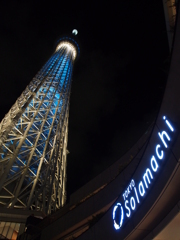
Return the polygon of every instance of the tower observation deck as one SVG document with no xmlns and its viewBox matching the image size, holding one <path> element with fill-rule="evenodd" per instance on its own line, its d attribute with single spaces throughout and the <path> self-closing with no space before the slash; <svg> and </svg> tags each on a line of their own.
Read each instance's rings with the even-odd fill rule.
<svg viewBox="0 0 180 240">
<path fill-rule="evenodd" d="M 11 208 L 19 208 L 43 211 L 48 214 L 64 205 L 66 198 L 66 176 L 68 129 L 69 103 L 72 74 L 74 61 L 79 54 L 79 46 L 77 42 L 70 37 L 62 37 L 58 42 L 56 49 L 54 53 L 32 80 L 0 123 L 0 207 Z"/>
</svg>

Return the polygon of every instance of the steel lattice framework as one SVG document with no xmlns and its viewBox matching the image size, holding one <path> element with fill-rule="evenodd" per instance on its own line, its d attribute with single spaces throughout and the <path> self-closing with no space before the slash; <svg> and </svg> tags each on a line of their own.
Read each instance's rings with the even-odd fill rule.
<svg viewBox="0 0 180 240">
<path fill-rule="evenodd" d="M 24 208 L 40 210 L 48 214 L 64 205 L 66 198 L 65 183 L 66 185 L 66 162 L 67 150 L 68 128 L 69 104 L 70 93 L 73 64 L 77 54 L 79 53 L 79 46 L 73 39 L 67 37 L 60 39 L 55 52 L 33 79 L 20 96 L 0 124 L 0 205 L 9 208 Z"/>
</svg>

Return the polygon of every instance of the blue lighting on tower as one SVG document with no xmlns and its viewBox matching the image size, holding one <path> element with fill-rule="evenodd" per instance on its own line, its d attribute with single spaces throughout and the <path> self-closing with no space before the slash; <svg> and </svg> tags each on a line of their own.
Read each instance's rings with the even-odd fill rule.
<svg viewBox="0 0 180 240">
<path fill-rule="evenodd" d="M 33 201 L 38 201 L 40 205 L 39 209 L 45 208 L 44 211 L 48 212 L 61 206 L 65 203 L 66 160 L 67 148 L 68 124 L 69 102 L 73 64 L 80 51 L 77 42 L 73 39 L 68 37 L 64 37 L 58 40 L 57 48 L 54 53 L 37 74 L 23 92 L 4 119 L 2 121 L 1 126 L 0 139 L 2 143 L 0 154 L 3 160 L 3 164 L 4 171 L 0 183 L 0 195 L 2 190 L 4 196 L 8 195 L 4 199 L 4 205 L 20 207 L 25 206 L 28 208 L 33 205 Z M 14 188 L 11 199 L 9 199 L 9 193 Z"/>
</svg>

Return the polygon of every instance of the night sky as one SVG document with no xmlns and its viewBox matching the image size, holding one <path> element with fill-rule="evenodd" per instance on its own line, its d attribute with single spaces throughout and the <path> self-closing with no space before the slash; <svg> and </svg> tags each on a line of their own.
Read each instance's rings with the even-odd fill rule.
<svg viewBox="0 0 180 240">
<path fill-rule="evenodd" d="M 68 157 L 67 178 L 67 190 L 69 195 L 121 157 L 140 137 L 144 133 L 159 109 L 167 77 L 169 61 L 169 55 L 163 9 L 162 0 L 142 0 L 134 1 L 130 0 L 108 1 L 93 0 L 89 1 L 21 1 L 10 0 L 1 2 L 0 15 L 0 117 L 1 120 L 37 72 L 53 53 L 56 41 L 62 34 L 71 32 L 75 28 L 79 31 L 78 37 L 81 49 L 79 60 L 75 63 L 72 86 L 70 104 L 69 132 L 68 149 L 70 153 Z"/>
</svg>

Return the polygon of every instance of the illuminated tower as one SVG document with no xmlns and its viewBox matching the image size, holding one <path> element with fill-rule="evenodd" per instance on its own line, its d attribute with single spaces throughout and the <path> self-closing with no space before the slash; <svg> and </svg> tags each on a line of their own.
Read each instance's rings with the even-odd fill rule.
<svg viewBox="0 0 180 240">
<path fill-rule="evenodd" d="M 58 42 L 56 50 L 47 62 L 32 80 L 4 118 L 0 125 L 0 207 L 39 210 L 49 214 L 64 205 L 66 198 L 66 192 L 65 188 L 66 182 L 66 162 L 67 150 L 68 128 L 69 104 L 70 93 L 73 65 L 74 61 L 79 53 L 79 47 L 76 41 L 70 37 L 63 37 Z"/>
</svg>

